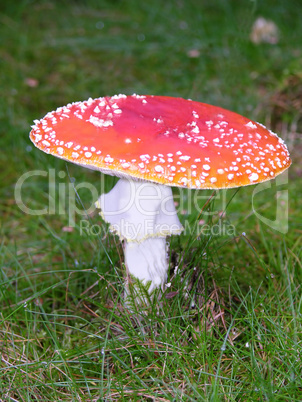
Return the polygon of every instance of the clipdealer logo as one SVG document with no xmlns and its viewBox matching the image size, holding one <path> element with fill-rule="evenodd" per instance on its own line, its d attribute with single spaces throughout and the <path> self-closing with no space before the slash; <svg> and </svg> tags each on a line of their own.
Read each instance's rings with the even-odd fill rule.
<svg viewBox="0 0 302 402">
<path fill-rule="evenodd" d="M 86 218 L 96 211 L 95 202 L 105 190 L 104 176 L 100 175 L 101 179 L 97 186 L 85 181 L 78 183 L 71 181 L 67 182 L 67 173 L 61 170 L 57 174 L 55 169 L 47 170 L 33 170 L 22 174 L 16 183 L 14 193 L 15 201 L 20 210 L 26 214 L 37 216 L 57 214 L 67 216 L 69 226 L 75 228 L 77 217 L 81 219 L 80 228 L 82 233 L 100 233 L 101 231 L 94 225 L 94 230 L 90 231 L 90 226 Z M 251 211 L 261 223 L 283 234 L 288 233 L 288 222 L 289 196 L 287 187 L 288 181 L 288 174 L 286 170 L 273 181 L 271 180 L 254 185 L 251 200 Z M 223 190 L 216 191 L 214 202 L 218 201 L 219 209 L 215 204 L 214 208 L 202 208 L 209 198 L 209 194 L 203 190 L 191 190 L 176 187 L 173 195 L 178 215 L 188 215 L 194 211 L 204 216 L 217 214 L 227 210 L 227 191 Z M 264 196 L 260 193 L 275 188 L 274 195 L 276 199 L 274 211 L 270 211 L 270 215 L 274 215 L 274 218 L 268 217 L 265 209 L 259 207 L 259 199 Z M 29 195 L 31 188 L 36 185 L 38 179 L 47 187 L 44 193 L 46 201 L 44 205 L 34 208 L 35 203 Z M 206 223 L 200 232 L 206 236 L 208 232 L 215 235 L 235 233 L 235 227 L 231 230 L 226 231 L 225 227 L 220 222 L 214 232 Z M 88 193 L 89 202 L 83 208 L 77 200 L 79 191 L 84 191 Z M 133 202 L 140 203 L 145 199 L 143 195 L 139 197 L 132 197 Z M 185 224 L 185 231 L 190 230 L 189 225 Z M 117 215 L 121 211 L 116 211 Z M 148 216 L 148 210 L 145 215 Z"/>
</svg>

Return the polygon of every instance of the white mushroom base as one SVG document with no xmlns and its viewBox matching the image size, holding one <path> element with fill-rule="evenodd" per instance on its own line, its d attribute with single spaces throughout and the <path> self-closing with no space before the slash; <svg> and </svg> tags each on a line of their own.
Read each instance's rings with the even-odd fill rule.
<svg viewBox="0 0 302 402">
<path fill-rule="evenodd" d="M 149 293 L 152 293 L 154 289 L 159 288 L 163 289 L 167 279 L 168 264 L 167 257 L 167 246 L 165 237 L 161 237 L 157 238 L 150 238 L 140 242 L 126 242 L 124 248 L 125 260 L 125 264 L 127 268 L 128 277 L 126 283 L 126 290 L 131 280 L 131 276 L 141 281 L 144 285 L 151 284 L 148 289 Z"/>
<path fill-rule="evenodd" d="M 110 224 L 110 230 L 124 240 L 124 247 L 125 263 L 127 271 L 126 292 L 132 277 L 139 280 L 145 285 L 149 284 L 148 292 L 152 293 L 154 289 L 159 288 L 163 289 L 167 279 L 168 266 L 166 237 L 173 234 L 180 234 L 183 228 L 178 218 L 174 204 L 171 187 L 144 181 L 137 181 L 126 179 L 120 179 L 115 186 L 109 193 L 101 195 L 95 206 L 101 209 L 101 215 L 105 221 Z"/>
</svg>

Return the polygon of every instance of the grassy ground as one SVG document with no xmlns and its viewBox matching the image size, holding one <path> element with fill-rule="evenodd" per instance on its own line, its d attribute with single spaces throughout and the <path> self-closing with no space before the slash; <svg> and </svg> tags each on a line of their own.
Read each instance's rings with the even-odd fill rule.
<svg viewBox="0 0 302 402">
<path fill-rule="evenodd" d="M 301 364 L 302 321 L 301 188 L 301 104 L 302 50 L 301 5 L 299 1 L 222 1 L 206 2 L 191 0 L 142 2 L 137 0 L 93 1 L 48 1 L 20 0 L 0 4 L 0 72 L 1 88 L 0 109 L 0 223 L 1 238 L 0 249 L 0 401 L 267 401 L 300 401 L 302 397 Z M 122 250 L 116 239 L 106 234 L 104 224 L 97 236 L 90 227 L 102 224 L 95 211 L 89 217 L 75 215 L 76 228 L 70 229 L 70 202 L 74 202 L 74 187 L 85 181 L 109 190 L 114 180 L 63 162 L 34 149 L 28 138 L 31 122 L 59 106 L 73 101 L 117 93 L 159 94 L 184 97 L 228 108 L 267 124 L 279 132 L 289 145 L 294 163 L 286 177 L 256 195 L 255 187 L 218 193 L 211 199 L 201 215 L 192 208 L 197 193 L 200 209 L 212 194 L 174 190 L 182 222 L 190 224 L 191 233 L 171 239 L 169 287 L 161 305 L 151 305 L 144 314 L 130 314 L 123 302 L 123 276 Z M 249 38 L 253 22 L 260 16 L 272 19 L 280 29 L 277 44 L 262 43 L 255 45 Z M 21 194 L 24 205 L 33 209 L 49 207 L 49 190 L 54 189 L 55 212 L 35 217 L 21 210 L 16 203 L 15 185 L 23 173 L 37 170 L 34 177 L 25 180 Z M 282 213 L 275 228 L 264 223 L 263 218 L 274 220 L 276 211 L 289 211 L 288 224 Z M 79 197 L 87 209 L 93 202 L 91 195 L 79 190 Z M 81 220 L 85 222 L 90 230 L 81 231 Z M 211 228 L 222 232 L 218 237 Z"/>
</svg>

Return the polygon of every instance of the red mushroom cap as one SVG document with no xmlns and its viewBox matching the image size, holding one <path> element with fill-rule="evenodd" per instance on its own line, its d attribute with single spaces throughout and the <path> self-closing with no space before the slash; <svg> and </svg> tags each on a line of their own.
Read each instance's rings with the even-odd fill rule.
<svg viewBox="0 0 302 402">
<path fill-rule="evenodd" d="M 117 96 L 92 99 L 67 105 L 47 114 L 43 119 L 36 121 L 29 136 L 37 147 L 43 151 L 71 162 L 115 175 L 148 180 L 158 183 L 174 186 L 194 188 L 225 188 L 242 186 L 256 183 L 271 179 L 289 167 L 291 162 L 287 148 L 282 139 L 261 125 L 233 112 L 214 106 L 185 99 L 159 96 L 117 95 Z"/>
</svg>

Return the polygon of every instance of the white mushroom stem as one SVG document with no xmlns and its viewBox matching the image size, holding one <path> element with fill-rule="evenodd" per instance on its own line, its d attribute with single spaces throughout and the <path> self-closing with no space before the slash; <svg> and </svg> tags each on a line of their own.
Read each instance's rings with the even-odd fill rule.
<svg viewBox="0 0 302 402">
<path fill-rule="evenodd" d="M 101 210 L 101 214 L 104 220 L 110 224 L 110 230 L 119 235 L 120 239 L 125 241 L 124 247 L 125 261 L 127 272 L 127 284 L 130 277 L 138 278 L 144 285 L 150 281 L 149 294 L 156 288 L 163 287 L 166 282 L 168 266 L 167 253 L 166 237 L 173 234 L 180 234 L 183 228 L 178 218 L 174 204 L 171 187 L 144 181 L 136 181 L 128 179 L 120 179 L 115 186 L 109 193 L 101 195 L 96 205 Z"/>
<path fill-rule="evenodd" d="M 157 237 L 155 238 L 147 238 L 146 240 L 139 242 L 126 242 L 124 247 L 125 263 L 127 270 L 126 291 L 128 286 L 128 282 L 131 281 L 131 276 L 139 280 L 144 284 L 150 283 L 149 292 L 150 294 L 156 288 L 163 288 L 167 280 L 168 263 L 167 258 L 167 245 L 165 237 Z"/>
</svg>

